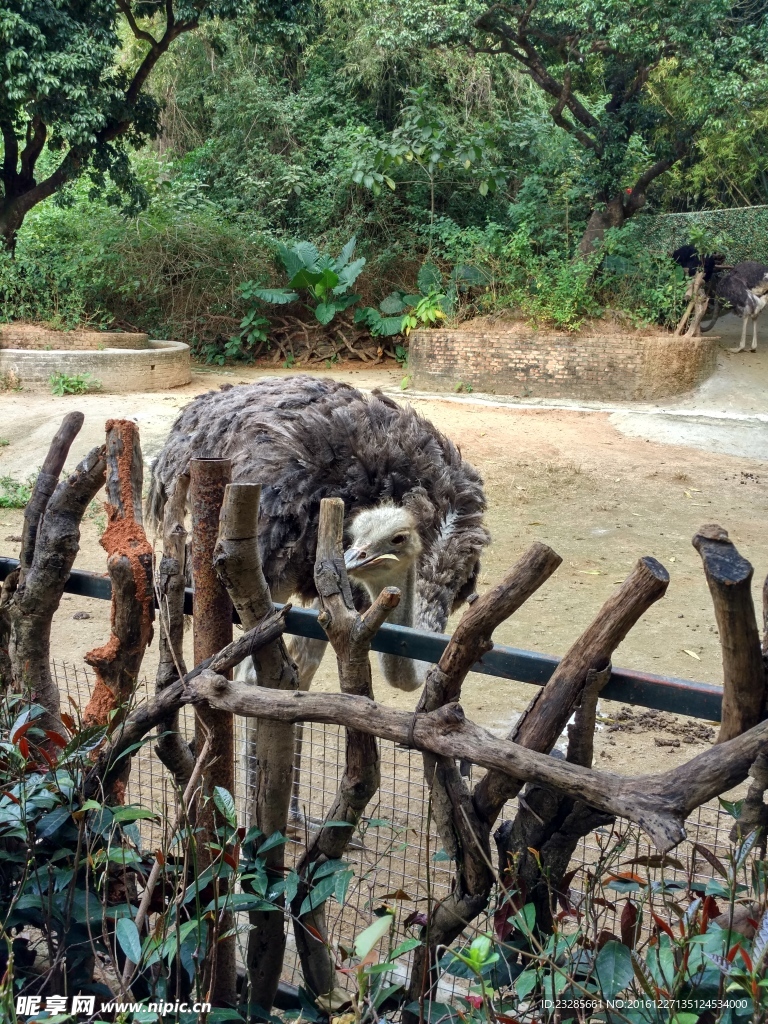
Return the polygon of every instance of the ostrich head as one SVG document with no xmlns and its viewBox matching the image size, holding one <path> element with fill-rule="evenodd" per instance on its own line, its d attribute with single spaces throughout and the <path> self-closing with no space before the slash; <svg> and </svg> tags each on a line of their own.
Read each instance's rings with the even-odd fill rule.
<svg viewBox="0 0 768 1024">
<path fill-rule="evenodd" d="M 345 553 L 345 563 L 350 577 L 365 588 L 371 599 L 375 599 L 384 587 L 394 586 L 401 590 L 401 601 L 389 617 L 388 621 L 413 627 L 416 599 L 417 564 L 423 548 L 415 516 L 407 509 L 388 502 L 361 512 L 353 519 L 349 530 L 350 544 Z M 423 683 L 427 664 L 388 654 L 379 654 L 379 661 L 387 682 L 402 690 L 414 690 Z"/>
</svg>

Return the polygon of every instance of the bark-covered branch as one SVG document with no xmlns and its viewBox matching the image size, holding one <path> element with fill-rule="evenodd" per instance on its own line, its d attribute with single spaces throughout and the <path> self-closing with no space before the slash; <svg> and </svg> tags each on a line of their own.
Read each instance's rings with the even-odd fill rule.
<svg viewBox="0 0 768 1024">
<path fill-rule="evenodd" d="M 245 628 L 251 629 L 274 612 L 271 594 L 261 566 L 258 542 L 260 484 L 232 483 L 226 489 L 219 524 L 219 532 L 214 554 L 214 566 Z M 265 839 L 277 832 L 285 834 L 287 826 L 292 782 L 295 730 L 293 724 L 256 719 L 246 721 L 245 765 L 247 825 L 259 827 Z M 272 1007 L 281 976 L 286 939 L 284 915 L 272 912 L 254 911 L 249 914 L 250 930 L 248 938 L 247 964 L 252 1002 L 264 1007 Z M 259 686 L 290 693 L 298 688 L 297 674 L 286 650 L 283 638 L 279 635 L 253 653 L 253 662 Z M 284 878 L 285 848 L 280 844 L 267 852 L 265 864 L 276 880 Z"/>
<path fill-rule="evenodd" d="M 297 867 L 301 882 L 291 910 L 298 920 L 294 932 L 305 984 L 309 991 L 324 998 L 326 1007 L 332 1010 L 334 1003 L 335 967 L 326 943 L 327 929 L 324 903 L 301 917 L 299 910 L 311 887 L 311 872 L 320 863 L 342 856 L 366 807 L 378 789 L 380 780 L 379 753 L 375 735 L 370 731 L 348 726 L 346 733 L 345 763 L 337 794 L 324 821 L 349 822 L 348 827 L 321 827 L 308 843 L 307 848 Z M 401 593 L 395 588 L 385 588 L 362 617 L 355 608 L 343 558 L 344 503 L 341 499 L 332 498 L 321 501 L 314 577 L 321 606 L 319 620 L 336 654 L 342 697 L 353 697 L 372 703 L 373 696 L 369 653 L 371 640 L 392 609 L 399 603 Z M 298 691 L 283 698 L 290 700 L 302 693 Z"/>
<path fill-rule="evenodd" d="M 632 627 L 651 605 L 663 596 L 669 583 L 669 577 L 663 566 L 653 558 L 647 557 L 640 560 L 619 590 L 607 601 L 592 623 L 568 651 L 545 686 L 538 692 L 509 735 L 509 739 L 530 749 L 549 753 L 579 702 L 590 670 L 601 670 L 609 663 L 613 652 Z M 480 816 L 492 824 L 497 818 L 505 803 L 519 792 L 520 786 L 504 776 L 490 771 L 475 788 L 473 800 Z"/>
<path fill-rule="evenodd" d="M 170 685 L 161 693 L 138 707 L 126 718 L 101 752 L 85 783 L 86 794 L 91 795 L 108 785 L 123 758 L 153 729 L 161 725 L 184 706 L 196 703 L 203 699 L 194 688 L 194 681 L 209 669 L 218 675 L 227 672 L 264 645 L 272 641 L 285 631 L 285 618 L 292 606 L 286 603 L 281 609 L 265 619 L 255 628 L 246 632 L 213 656 L 207 659 L 186 674 L 183 679 Z"/>
<path fill-rule="evenodd" d="M 185 526 L 186 504 L 190 477 L 185 474 L 177 477 L 164 509 L 163 522 L 163 553 L 157 572 L 156 591 L 159 614 L 159 658 L 156 676 L 156 693 L 160 693 L 187 673 L 183 652 L 186 545 L 187 534 Z M 173 776 L 175 785 L 183 792 L 188 784 L 195 765 L 195 759 L 188 743 L 179 730 L 179 717 L 177 711 L 164 722 L 155 747 L 157 755 Z"/>
<path fill-rule="evenodd" d="M 518 783 L 533 780 L 583 801 L 598 809 L 639 823 L 661 852 L 669 850 L 685 837 L 684 820 L 695 808 L 744 781 L 759 753 L 768 747 L 768 719 L 734 739 L 714 746 L 678 768 L 659 775 L 625 777 L 576 765 L 523 747 L 510 740 L 501 740 L 466 719 L 459 705 L 451 704 L 428 714 L 416 715 L 387 708 L 370 699 L 350 694 L 279 693 L 228 681 L 206 670 L 190 688 L 185 701 L 203 700 L 235 714 L 258 716 L 286 722 L 308 721 L 336 724 L 398 743 L 449 757 L 460 758 L 509 776 Z"/>
<path fill-rule="evenodd" d="M 122 713 L 134 694 L 143 655 L 153 636 L 154 603 L 153 597 L 152 550 L 143 529 L 141 503 L 143 467 L 137 424 L 129 420 L 109 420 L 106 425 L 106 447 L 107 469 L 106 480 L 108 524 L 100 542 L 108 555 L 107 566 L 112 585 L 110 638 L 104 645 L 87 653 L 84 660 L 95 669 L 96 680 L 90 701 L 84 712 L 84 721 L 89 724 L 116 726 L 119 720 L 115 713 Z"/>
<path fill-rule="evenodd" d="M 101 446 L 92 450 L 78 466 L 72 475 L 59 483 L 49 500 L 36 531 L 37 537 L 31 564 L 26 572 L 19 572 L 11 586 L 12 592 L 6 603 L 5 612 L 10 622 L 9 653 L 13 683 L 16 689 L 29 695 L 45 709 L 38 724 L 44 729 L 64 734 L 60 714 L 60 695 L 50 671 L 50 640 L 53 615 L 58 607 L 71 569 L 79 549 L 80 523 L 89 503 L 104 483 L 106 470 L 105 449 Z"/>
</svg>

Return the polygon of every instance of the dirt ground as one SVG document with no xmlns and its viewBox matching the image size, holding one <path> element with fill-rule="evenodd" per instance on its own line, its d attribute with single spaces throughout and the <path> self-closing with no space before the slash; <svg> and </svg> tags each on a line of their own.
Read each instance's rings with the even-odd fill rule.
<svg viewBox="0 0 768 1024">
<path fill-rule="evenodd" d="M 667 596 L 650 610 L 615 653 L 614 665 L 716 683 L 720 683 L 720 647 L 707 587 L 691 539 L 701 523 L 720 523 L 755 567 L 754 602 L 760 607 L 760 588 L 768 568 L 766 462 L 624 433 L 616 426 L 612 412 L 509 406 L 417 398 L 399 392 L 399 369 L 361 369 L 357 366 L 334 368 L 333 375 L 367 389 L 379 385 L 409 401 L 459 444 L 463 453 L 484 475 L 489 505 L 487 521 L 493 540 L 484 558 L 480 589 L 494 585 L 534 539 L 545 541 L 561 554 L 564 562 L 552 579 L 510 620 L 497 629 L 495 640 L 521 648 L 562 656 L 641 555 L 653 555 L 665 565 L 672 577 Z M 21 393 L 0 395 L 0 437 L 10 442 L 0 449 L 0 476 L 26 477 L 39 466 L 62 415 L 76 407 L 86 412 L 86 424 L 73 449 L 68 468 L 103 438 L 103 423 L 108 416 L 131 416 L 140 423 L 144 454 L 149 460 L 158 450 L 178 410 L 196 394 L 221 384 L 250 380 L 266 371 L 253 369 L 233 372 L 195 372 L 192 384 L 165 395 L 89 396 L 67 399 Z M 715 733 L 706 724 L 601 702 L 605 723 L 596 740 L 596 765 L 625 775 L 668 769 L 704 749 Z M 84 653 L 107 638 L 108 603 L 66 596 L 56 617 L 52 642 L 55 660 L 81 664 Z M 465 684 L 463 702 L 469 717 L 501 734 L 505 733 L 534 693 L 530 685 L 474 675 Z M 98 542 L 106 519 L 96 503 L 86 515 L 77 567 L 103 572 L 106 558 Z M 22 515 L 20 511 L 0 509 L 0 554 L 17 557 Z M 416 698 L 389 689 L 376 673 L 377 697 L 394 706 L 411 709 Z M 337 686 L 332 659 L 326 657 L 316 684 L 323 691 Z M 147 675 L 154 675 L 156 643 L 144 663 Z"/>
</svg>

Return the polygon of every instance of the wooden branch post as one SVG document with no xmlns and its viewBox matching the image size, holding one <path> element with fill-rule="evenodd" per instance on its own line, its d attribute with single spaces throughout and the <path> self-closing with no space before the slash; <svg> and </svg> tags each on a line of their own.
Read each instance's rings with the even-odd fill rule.
<svg viewBox="0 0 768 1024">
<path fill-rule="evenodd" d="M 3 589 L 4 614 L 10 624 L 8 651 L 13 684 L 18 691 L 28 694 L 46 710 L 37 723 L 44 729 L 64 734 L 60 713 L 60 694 L 50 672 L 50 640 L 53 615 L 57 609 L 78 550 L 82 517 L 90 502 L 104 483 L 106 466 L 104 446 L 91 451 L 70 477 L 59 483 L 45 505 L 33 495 L 37 525 L 33 524 L 32 516 L 25 522 L 27 542 L 34 547 L 32 554 L 27 548 L 24 558 L 29 564 L 12 573 Z M 46 458 L 46 465 L 63 464 L 66 454 L 60 446 L 75 437 L 74 421 L 70 421 L 68 430 L 61 429 L 54 442 L 55 454 Z M 43 490 L 48 491 L 50 480 L 44 477 Z"/>
<path fill-rule="evenodd" d="M 691 541 L 702 558 L 704 571 L 712 599 L 721 642 L 723 665 L 723 693 L 722 714 L 718 742 L 733 738 L 759 722 L 766 710 L 766 675 L 751 590 L 753 571 L 751 564 L 741 556 L 722 527 L 713 524 L 702 526 Z"/>
<path fill-rule="evenodd" d="M 409 987 L 409 999 L 420 1003 L 422 1014 L 406 1014 L 406 1018 L 417 1020 L 423 1013 L 424 1000 L 435 984 L 439 948 L 450 944 L 486 906 L 494 880 L 491 864 L 490 838 L 488 825 L 479 820 L 473 808 L 469 789 L 454 758 L 425 751 L 423 755 L 425 778 L 430 789 L 432 813 L 446 851 L 457 863 L 456 879 L 450 894 L 435 907 L 423 935 L 425 943 L 415 951 Z M 465 612 L 439 662 L 428 673 L 416 714 L 423 715 L 435 711 L 460 698 L 462 684 L 473 664 L 493 647 L 491 637 L 496 627 L 510 616 L 552 575 L 563 560 L 551 548 L 536 542 L 498 585 L 474 601 Z"/>
<path fill-rule="evenodd" d="M 107 472 L 106 479 L 108 526 L 100 541 L 108 556 L 107 566 L 112 586 L 111 611 L 111 635 L 106 644 L 87 653 L 84 660 L 95 669 L 96 680 L 90 700 L 84 712 L 85 724 L 116 727 L 134 694 L 143 655 L 153 636 L 154 601 L 153 595 L 152 551 L 143 529 L 141 508 L 143 468 L 137 424 L 128 420 L 109 420 L 106 425 Z M 112 794 L 118 802 L 122 802 L 130 765 L 128 761 L 120 778 L 114 781 Z"/>
<path fill-rule="evenodd" d="M 226 487 L 214 557 L 215 568 L 233 603 L 245 628 L 252 629 L 275 612 L 270 591 L 262 570 L 258 544 L 260 484 L 234 483 Z M 245 765 L 245 798 L 249 826 L 256 825 L 266 838 L 277 832 L 284 834 L 287 826 L 292 781 L 295 728 L 293 724 L 256 719 L 246 721 Z M 248 914 L 251 928 L 248 938 L 247 964 L 251 1002 L 268 1009 L 273 1005 L 281 975 L 286 941 L 284 917 L 280 913 L 255 911 Z M 254 652 L 253 659 L 259 687 L 291 692 L 298 688 L 298 679 L 282 638 L 278 637 Z M 280 844 L 266 854 L 266 867 L 275 882 L 283 879 L 285 868 L 284 846 Z"/>
<path fill-rule="evenodd" d="M 72 444 L 85 421 L 81 412 L 72 412 L 65 416 L 61 426 L 53 440 L 34 485 L 30 499 L 24 511 L 24 521 L 18 569 L 9 576 L 0 589 L 0 691 L 11 685 L 13 673 L 9 651 L 11 624 L 10 604 L 13 593 L 20 580 L 32 566 L 39 525 L 49 501 L 59 481 L 60 475 Z"/>
<path fill-rule="evenodd" d="M 568 651 L 547 683 L 536 695 L 509 735 L 510 740 L 529 749 L 548 753 L 559 737 L 580 700 L 590 671 L 605 669 L 615 649 L 646 610 L 665 594 L 670 578 L 663 566 L 652 557 L 641 558 L 621 587 L 605 604 L 593 622 Z M 474 789 L 473 802 L 479 815 L 491 825 L 495 822 L 506 801 L 517 795 L 521 787 L 498 773 L 489 772 Z"/>
<path fill-rule="evenodd" d="M 159 659 L 156 677 L 156 693 L 160 693 L 186 674 L 183 650 L 186 546 L 187 533 L 185 527 L 186 505 L 189 486 L 189 475 L 182 475 L 177 478 L 164 510 L 163 521 L 163 553 L 157 573 L 156 587 L 159 610 Z M 188 743 L 179 730 L 178 712 L 162 723 L 155 750 L 159 758 L 172 775 L 177 788 L 183 795 L 190 780 L 196 762 Z"/>
<path fill-rule="evenodd" d="M 191 559 L 194 596 L 193 621 L 195 665 L 200 663 L 232 641 L 232 603 L 214 570 L 213 559 L 225 489 L 231 478 L 231 460 L 198 458 L 190 461 L 190 501 L 192 513 Z M 202 784 L 203 799 L 199 805 L 196 820 L 199 831 L 197 836 L 198 866 L 200 871 L 211 862 L 211 844 L 218 841 L 216 834 L 218 817 L 212 797 L 215 787 L 222 787 L 234 796 L 234 728 L 231 714 L 201 705 L 196 712 L 195 750 L 200 751 L 209 735 L 214 757 L 204 770 Z M 219 936 L 232 931 L 234 922 L 231 913 L 218 914 L 211 931 L 210 939 L 218 952 L 211 958 L 210 1001 L 217 1006 L 233 1006 L 236 1001 L 236 942 L 234 933 L 219 941 Z"/>
<path fill-rule="evenodd" d="M 374 736 L 361 730 L 348 728 L 346 734 L 345 767 L 336 797 L 325 821 L 348 821 L 349 827 L 321 827 L 310 842 L 297 868 L 301 881 L 291 908 L 296 921 L 294 932 L 306 988 L 316 997 L 321 997 L 324 1009 L 331 1011 L 336 1005 L 334 963 L 328 950 L 325 905 L 321 904 L 307 914 L 299 916 L 301 905 L 312 888 L 312 872 L 319 864 L 342 856 L 366 807 L 378 789 L 380 778 L 378 745 Z M 344 503 L 341 499 L 330 498 L 321 501 L 315 569 L 315 581 L 321 605 L 320 622 L 336 654 L 342 694 L 373 699 L 369 652 L 371 640 L 392 609 L 399 603 L 401 593 L 395 588 L 385 588 L 363 617 L 356 612 L 344 563 L 343 550 Z"/>
</svg>

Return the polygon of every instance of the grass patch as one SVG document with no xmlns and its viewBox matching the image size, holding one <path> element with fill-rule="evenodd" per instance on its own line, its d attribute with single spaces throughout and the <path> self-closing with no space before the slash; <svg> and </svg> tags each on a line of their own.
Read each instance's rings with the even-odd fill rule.
<svg viewBox="0 0 768 1024">
<path fill-rule="evenodd" d="M 62 373 L 55 373 L 50 376 L 49 381 L 52 393 L 57 396 L 63 396 L 68 394 L 79 395 L 84 394 L 90 391 L 99 390 L 101 386 L 101 382 L 95 378 L 89 372 L 81 374 L 69 375 Z"/>
<path fill-rule="evenodd" d="M 35 478 L 31 477 L 26 481 L 19 481 L 10 476 L 0 477 L 0 508 L 11 509 L 24 509 L 30 499 Z"/>
</svg>

